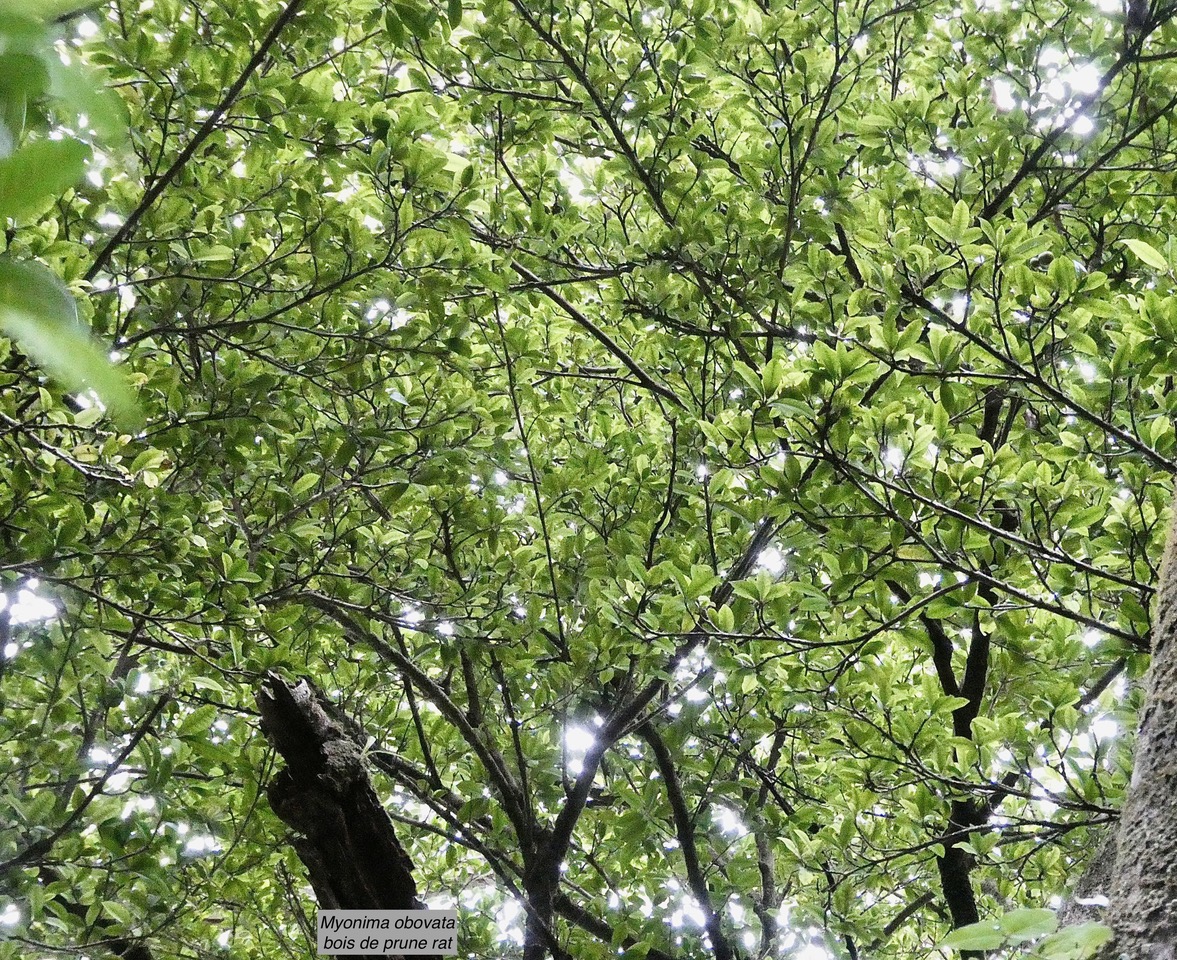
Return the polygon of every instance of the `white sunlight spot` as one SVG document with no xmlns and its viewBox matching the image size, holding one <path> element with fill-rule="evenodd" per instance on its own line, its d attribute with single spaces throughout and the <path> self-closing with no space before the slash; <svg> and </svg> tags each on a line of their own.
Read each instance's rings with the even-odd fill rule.
<svg viewBox="0 0 1177 960">
<path fill-rule="evenodd" d="M 96 392 L 91 389 L 79 394 L 75 395 L 74 399 L 81 410 L 87 410 L 96 407 L 104 412 L 105 408 Z"/>
<path fill-rule="evenodd" d="M 208 835 L 196 835 L 188 840 L 182 852 L 182 856 L 193 857 L 198 857 L 208 853 L 215 853 L 221 851 L 221 844 L 216 838 Z"/>
<path fill-rule="evenodd" d="M 735 836 L 743 836 L 747 834 L 748 830 L 736 812 L 726 806 L 716 806 L 712 812 L 713 820 L 723 833 Z"/>
<path fill-rule="evenodd" d="M 523 912 L 521 906 L 514 900 L 506 900 L 497 912 L 496 917 L 500 941 L 506 941 L 521 946 L 524 938 L 523 929 L 519 921 Z"/>
<path fill-rule="evenodd" d="M 21 918 L 21 914 L 15 903 L 7 903 L 0 915 L 0 925 L 7 926 L 14 926 L 20 922 Z"/>
<path fill-rule="evenodd" d="M 596 738 L 592 731 L 584 727 L 578 726 L 573 726 L 566 729 L 564 740 L 569 750 L 582 753 L 590 749 L 596 742 Z"/>
<path fill-rule="evenodd" d="M 1043 93 L 1052 100 L 1057 102 L 1062 101 L 1066 98 L 1068 90 L 1068 85 L 1061 75 L 1054 75 L 1043 87 Z"/>
<path fill-rule="evenodd" d="M 112 794 L 118 794 L 124 792 L 129 786 L 131 779 L 131 774 L 124 771 L 119 771 L 108 778 L 105 787 L 105 792 Z"/>
<path fill-rule="evenodd" d="M 670 925 L 677 930 L 688 924 L 698 928 L 703 928 L 705 921 L 704 915 L 697 902 L 692 897 L 684 897 L 681 906 L 673 912 L 670 918 Z"/>
<path fill-rule="evenodd" d="M 391 305 L 389 301 L 385 299 L 377 299 L 369 308 L 365 315 L 365 319 L 372 321 L 385 315 L 391 310 Z"/>
<path fill-rule="evenodd" d="M 786 558 L 779 548 L 771 545 L 758 553 L 756 566 L 758 570 L 763 570 L 775 576 L 780 576 L 786 568 Z"/>
<path fill-rule="evenodd" d="M 1005 112 L 1012 110 L 1018 105 L 1013 93 L 1012 84 L 1003 78 L 995 78 L 992 82 L 993 101 L 998 110 Z"/>
<path fill-rule="evenodd" d="M 121 819 L 125 821 L 136 812 L 141 811 L 148 812 L 155 809 L 155 798 L 148 796 L 134 796 L 125 803 L 121 815 Z"/>
<path fill-rule="evenodd" d="M 15 593 L 15 597 L 5 594 L 0 594 L 0 611 L 7 610 L 9 622 L 14 625 L 38 622 L 55 618 L 59 612 L 53 603 L 38 595 L 36 591 L 39 586 L 39 581 L 31 579 Z"/>
<path fill-rule="evenodd" d="M 1087 115 L 1080 114 L 1070 123 L 1070 128 L 1073 133 L 1079 136 L 1086 136 L 1090 134 L 1094 131 L 1094 123 Z"/>
<path fill-rule="evenodd" d="M 1101 73 L 1096 64 L 1088 63 L 1073 68 L 1065 75 L 1069 84 L 1074 91 L 1081 94 L 1094 94 L 1100 89 Z"/>
<path fill-rule="evenodd" d="M 1114 718 L 1109 715 L 1104 715 L 1094 721 L 1091 727 L 1093 733 L 1098 739 L 1103 740 L 1115 738 L 1120 732 L 1121 728 Z"/>
<path fill-rule="evenodd" d="M 569 196 L 573 203 L 579 203 L 589 192 L 589 182 L 568 165 L 564 163 L 557 174 L 561 183 L 568 192 Z"/>
</svg>

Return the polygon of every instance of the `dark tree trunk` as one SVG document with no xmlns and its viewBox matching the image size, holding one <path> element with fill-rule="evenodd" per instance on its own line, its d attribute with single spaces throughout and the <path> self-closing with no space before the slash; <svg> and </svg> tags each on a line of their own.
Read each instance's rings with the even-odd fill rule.
<svg viewBox="0 0 1177 960">
<path fill-rule="evenodd" d="M 418 898 L 410 859 L 396 837 L 392 821 L 380 803 L 370 781 L 356 732 L 327 714 L 323 697 L 305 678 L 293 686 L 273 673 L 267 675 L 257 697 L 264 733 L 287 764 L 266 791 L 275 814 L 296 833 L 292 843 L 305 867 L 321 909 L 423 909 L 425 904 Z"/>
</svg>

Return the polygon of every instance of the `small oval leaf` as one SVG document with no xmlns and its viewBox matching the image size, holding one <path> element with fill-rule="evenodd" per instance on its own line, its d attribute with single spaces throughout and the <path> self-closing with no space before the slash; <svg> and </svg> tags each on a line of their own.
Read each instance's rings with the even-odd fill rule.
<svg viewBox="0 0 1177 960">
<path fill-rule="evenodd" d="M 1161 253 L 1145 241 L 1134 239 L 1122 239 L 1120 242 L 1131 250 L 1143 263 L 1156 269 L 1166 271 L 1170 269 L 1167 261 Z"/>
</svg>

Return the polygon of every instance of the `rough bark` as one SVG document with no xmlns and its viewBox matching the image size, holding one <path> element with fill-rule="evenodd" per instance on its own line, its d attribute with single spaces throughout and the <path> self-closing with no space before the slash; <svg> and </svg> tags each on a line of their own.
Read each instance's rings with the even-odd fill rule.
<svg viewBox="0 0 1177 960">
<path fill-rule="evenodd" d="M 1138 732 L 1132 778 L 1121 817 L 1108 920 L 1116 935 L 1106 956 L 1136 960 L 1177 960 L 1177 636 L 1177 510 L 1170 530 L 1154 604 L 1151 662 L 1146 682 L 1146 700 Z"/>
<path fill-rule="evenodd" d="M 1058 912 L 1059 926 L 1069 926 L 1089 922 L 1105 922 L 1105 909 L 1109 902 L 1109 896 L 1117 853 L 1117 828 L 1114 824 L 1103 835 L 1095 854 L 1088 860 L 1082 874 Z"/>
<path fill-rule="evenodd" d="M 293 844 L 307 871 L 321 909 L 421 909 L 409 857 L 397 839 L 391 819 L 381 805 L 372 786 L 355 732 L 326 713 L 322 696 L 305 678 L 294 686 L 271 672 L 265 679 L 257 697 L 264 733 L 287 764 L 267 789 L 272 810 L 295 832 Z"/>
</svg>

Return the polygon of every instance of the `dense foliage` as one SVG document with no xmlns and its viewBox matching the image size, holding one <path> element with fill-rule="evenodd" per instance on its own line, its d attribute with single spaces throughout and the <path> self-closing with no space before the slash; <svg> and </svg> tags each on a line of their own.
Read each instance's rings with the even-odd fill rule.
<svg viewBox="0 0 1177 960">
<path fill-rule="evenodd" d="M 1118 2 L 749 0 L 482 0 L 289 0 L 289 4 L 114 0 L 62 19 L 59 51 L 101 67 L 130 110 L 133 151 L 109 144 L 52 207 L 9 220 L 6 262 L 39 262 L 81 293 L 80 309 L 134 383 L 147 426 L 137 433 L 105 417 L 100 396 L 60 388 L 14 344 L 0 358 L 0 526 L 5 600 L 0 632 L 0 957 L 49 956 L 61 948 L 161 957 L 309 955 L 315 913 L 300 864 L 263 795 L 274 758 L 258 729 L 255 695 L 265 671 L 309 676 L 366 731 L 376 780 L 430 903 L 460 908 L 463 956 L 718 957 L 928 956 L 948 929 L 1016 907 L 1049 906 L 1120 804 L 1149 631 L 1148 605 L 1175 459 L 1174 132 L 1176 27 L 1167 6 L 1127 30 Z M 32 140 L 81 134 L 62 116 Z"/>
</svg>

